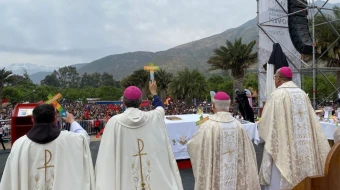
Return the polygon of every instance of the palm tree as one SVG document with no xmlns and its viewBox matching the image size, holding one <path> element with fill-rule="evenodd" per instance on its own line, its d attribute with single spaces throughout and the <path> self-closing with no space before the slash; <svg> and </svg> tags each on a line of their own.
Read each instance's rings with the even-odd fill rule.
<svg viewBox="0 0 340 190">
<path fill-rule="evenodd" d="M 4 68 L 0 70 L 0 101 L 2 102 L 2 94 L 3 88 L 7 83 L 11 82 L 12 78 L 11 80 L 12 71 L 7 70 Z M 0 105 L 0 111 L 2 108 L 2 104 L 1 102 Z"/>
<path fill-rule="evenodd" d="M 143 100 L 147 99 L 148 90 L 147 92 L 147 90 L 149 82 L 149 72 L 142 69 L 141 69 L 134 71 L 131 75 L 125 78 L 121 81 L 121 85 L 125 88 L 129 86 L 136 86 L 140 88 L 142 92 L 142 96 Z"/>
<path fill-rule="evenodd" d="M 337 39 L 337 34 L 336 34 L 331 30 L 329 25 L 328 24 L 324 24 L 316 27 L 315 28 L 317 51 L 318 54 L 322 54 L 324 52 L 330 47 L 329 51 L 324 55 L 321 59 L 326 62 L 326 66 L 329 67 L 340 67 L 340 42 L 338 41 L 331 47 L 332 43 Z M 340 12 L 338 11 L 340 7 L 335 6 L 332 8 L 336 9 L 338 9 L 333 11 L 335 18 L 328 17 L 328 20 L 339 20 L 340 18 Z M 336 71 L 336 84 L 337 88 L 340 88 L 340 71 Z M 323 23 L 327 22 L 326 21 L 322 16 L 317 16 L 315 19 L 316 24 Z M 332 22 L 333 25 L 338 32 L 340 29 L 340 24 L 337 22 Z"/>
<path fill-rule="evenodd" d="M 226 42 L 226 46 L 222 46 L 214 50 L 214 55 L 210 57 L 207 63 L 211 65 L 210 70 L 214 70 L 221 69 L 226 71 L 231 69 L 231 74 L 233 78 L 233 98 L 235 99 L 236 94 L 235 93 L 235 89 L 243 89 L 243 80 L 246 68 L 251 64 L 255 63 L 257 57 L 257 53 L 252 53 L 253 48 L 257 41 L 252 41 L 247 44 L 242 44 L 242 38 L 238 38 L 240 39 L 235 39 L 234 44 L 227 40 Z"/>
<path fill-rule="evenodd" d="M 193 105 L 193 101 L 192 101 L 194 97 L 201 98 L 205 95 L 207 91 L 207 87 L 205 78 L 202 73 L 199 72 L 197 68 L 191 71 L 187 68 L 183 70 L 178 72 L 176 76 L 173 80 L 169 85 L 169 90 L 171 94 L 174 98 L 185 98 L 186 104 L 186 105 L 191 106 Z"/>
<path fill-rule="evenodd" d="M 163 103 L 165 101 L 166 97 L 166 92 L 168 87 L 172 80 L 173 76 L 173 74 L 166 71 L 167 70 L 161 69 L 155 72 L 155 80 L 157 81 L 157 85 L 160 91 L 160 97 Z"/>
</svg>

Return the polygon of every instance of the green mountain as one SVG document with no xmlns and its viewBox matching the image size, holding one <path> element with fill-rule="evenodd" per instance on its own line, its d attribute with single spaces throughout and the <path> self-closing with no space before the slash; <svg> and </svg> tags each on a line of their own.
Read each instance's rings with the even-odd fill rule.
<svg viewBox="0 0 340 190">
<path fill-rule="evenodd" d="M 243 42 L 247 43 L 256 39 L 257 35 L 256 19 L 253 19 L 236 28 L 229 29 L 219 34 L 199 40 L 184 44 L 165 51 L 153 52 L 133 52 L 107 56 L 87 64 L 78 69 L 78 73 L 91 73 L 98 72 L 100 73 L 107 72 L 113 75 L 116 80 L 119 80 L 130 74 L 135 70 L 139 69 L 151 62 L 171 72 L 175 72 L 186 67 L 193 68 L 197 68 L 202 72 L 207 73 L 209 68 L 207 61 L 213 54 L 213 49 L 220 47 L 221 45 L 225 45 L 226 40 L 234 41 L 235 38 L 243 37 Z"/>
</svg>

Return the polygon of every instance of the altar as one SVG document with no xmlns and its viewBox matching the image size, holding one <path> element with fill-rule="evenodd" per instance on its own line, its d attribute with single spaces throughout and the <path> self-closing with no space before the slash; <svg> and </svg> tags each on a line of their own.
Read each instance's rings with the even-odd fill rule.
<svg viewBox="0 0 340 190">
<path fill-rule="evenodd" d="M 196 133 L 197 129 L 196 123 L 199 119 L 200 116 L 196 114 L 192 114 L 188 115 L 177 115 L 165 116 L 165 121 L 167 129 L 168 135 L 172 148 L 176 160 L 186 159 L 190 158 L 190 157 L 187 151 L 187 143 L 192 137 Z M 248 122 L 250 123 L 242 124 L 244 128 L 248 133 L 250 139 L 257 145 L 260 141 L 259 134 L 257 128 L 257 124 Z M 182 120 L 170 120 L 166 118 L 172 118 L 176 117 Z M 204 115 L 205 117 L 209 115 Z"/>
</svg>

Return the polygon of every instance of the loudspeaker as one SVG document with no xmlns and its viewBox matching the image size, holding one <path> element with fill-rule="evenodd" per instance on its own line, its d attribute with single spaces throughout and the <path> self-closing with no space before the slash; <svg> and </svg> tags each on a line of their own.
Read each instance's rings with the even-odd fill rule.
<svg viewBox="0 0 340 190">
<path fill-rule="evenodd" d="M 311 37 L 309 32 L 307 15 L 308 15 L 307 9 L 303 11 L 289 16 L 288 17 L 288 25 L 289 29 L 290 37 L 294 46 L 299 53 L 303 54 L 308 55 L 312 54 L 313 48 L 312 44 L 313 45 Z M 305 0 L 288 0 L 288 14 L 308 8 L 305 6 L 309 3 Z"/>
</svg>

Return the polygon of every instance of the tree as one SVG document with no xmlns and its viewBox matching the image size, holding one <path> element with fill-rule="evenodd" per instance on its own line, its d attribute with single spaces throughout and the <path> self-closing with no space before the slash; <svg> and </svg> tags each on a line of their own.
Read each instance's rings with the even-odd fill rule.
<svg viewBox="0 0 340 190">
<path fill-rule="evenodd" d="M 81 88 L 88 87 L 92 87 L 91 76 L 89 75 L 85 72 L 81 78 L 80 81 L 79 87 Z"/>
<path fill-rule="evenodd" d="M 221 89 L 220 90 L 219 85 L 224 83 L 225 82 L 226 82 L 225 78 L 221 77 L 223 76 L 216 75 L 214 75 L 209 78 L 208 78 L 207 82 L 208 86 L 208 91 L 216 91 L 214 92 L 221 91 L 226 91 L 226 89 Z"/>
<path fill-rule="evenodd" d="M 316 27 L 315 28 L 316 41 L 317 53 L 320 54 L 324 52 L 329 48 L 331 48 L 329 50 L 322 58 L 323 61 L 326 61 L 326 66 L 329 67 L 340 67 L 340 42 L 338 41 L 332 46 L 331 46 L 334 41 L 338 38 L 337 34 L 333 32 L 333 31 L 328 24 L 323 24 Z M 333 13 L 335 18 L 333 18 L 329 16 L 327 20 L 339 20 L 340 18 L 340 13 L 339 11 L 340 7 L 334 5 L 333 10 L 334 8 Z M 315 19 L 315 23 L 318 24 L 322 23 L 327 22 L 323 16 L 317 16 Z M 340 71 L 336 71 L 336 87 L 340 89 Z M 340 23 L 338 22 L 332 22 L 333 25 L 338 32 L 340 29 Z M 325 85 L 329 86 L 329 83 Z"/>
<path fill-rule="evenodd" d="M 16 86 L 26 84 L 26 80 L 23 76 L 15 74 L 14 73 L 11 77 L 12 80 L 6 84 L 9 86 Z"/>
<path fill-rule="evenodd" d="M 120 89 L 110 86 L 102 86 L 96 89 L 96 97 L 103 99 L 101 100 L 113 101 L 120 100 L 121 97 L 123 93 L 123 91 L 124 90 Z"/>
<path fill-rule="evenodd" d="M 61 88 L 77 88 L 80 80 L 79 74 L 76 69 L 76 68 L 71 66 L 67 66 L 65 67 L 59 68 L 58 72 L 57 73 L 57 78 L 59 82 Z"/>
<path fill-rule="evenodd" d="M 124 88 L 126 88 L 130 86 L 137 86 L 137 85 L 136 81 L 133 81 L 132 76 L 133 75 L 130 75 L 124 78 L 120 81 L 120 85 Z"/>
<path fill-rule="evenodd" d="M 23 77 L 24 77 L 26 83 L 33 83 L 33 81 L 31 80 L 29 75 L 26 69 L 24 69 Z"/>
<path fill-rule="evenodd" d="M 193 105 L 193 99 L 194 97 L 198 98 L 202 98 L 205 97 L 207 90 L 207 86 L 205 78 L 202 73 L 199 72 L 197 68 L 191 71 L 186 67 L 184 70 L 178 72 L 176 76 L 173 80 L 169 85 L 169 89 L 172 96 L 176 98 L 185 98 L 186 104 L 186 105 L 191 106 Z"/>
<path fill-rule="evenodd" d="M 21 99 L 21 95 L 20 91 L 16 88 L 11 86 L 6 86 L 5 88 L 4 86 L 3 93 L 3 97 L 8 99 L 8 101 L 14 103 L 12 102 L 17 102 Z"/>
<path fill-rule="evenodd" d="M 91 87 L 98 88 L 100 86 L 101 78 L 101 74 L 96 72 L 94 74 L 93 72 L 90 76 L 91 80 L 90 79 L 91 83 Z"/>
<path fill-rule="evenodd" d="M 55 69 L 54 72 L 49 75 L 46 76 L 45 79 L 44 78 L 41 82 L 40 81 L 41 85 L 48 86 L 60 87 L 60 83 L 57 76 L 58 74 L 58 73 Z"/>
<path fill-rule="evenodd" d="M 79 96 L 79 92 L 78 89 L 72 88 L 67 88 L 65 89 L 61 92 L 61 93 L 63 97 L 64 98 L 68 100 L 72 100 L 74 101 L 78 100 Z"/>
<path fill-rule="evenodd" d="M 113 75 L 110 74 L 106 72 L 105 72 L 101 75 L 100 82 L 100 86 L 109 86 L 118 87 L 116 86 L 116 82 L 113 78 Z"/>
<path fill-rule="evenodd" d="M 166 99 L 166 92 L 168 87 L 172 80 L 173 74 L 166 71 L 167 70 L 161 69 L 155 72 L 155 79 L 160 92 L 160 97 L 163 103 Z"/>
<path fill-rule="evenodd" d="M 335 100 L 337 97 L 337 93 L 334 93 L 333 96 L 329 97 L 330 98 L 326 100 L 326 99 L 334 90 L 331 88 L 329 88 L 329 84 L 327 80 L 322 75 L 318 75 L 317 78 L 317 89 L 316 89 L 318 94 L 317 98 L 317 102 L 319 102 L 319 103 L 324 100 L 327 102 Z M 305 76 L 303 82 L 303 90 L 308 94 L 310 99 L 312 99 L 313 95 L 313 78 L 310 76 Z M 333 75 L 328 75 L 327 77 L 334 85 L 336 82 L 336 77 Z"/>
<path fill-rule="evenodd" d="M 251 87 L 255 90 L 259 89 L 258 88 L 258 75 L 255 73 L 248 73 L 245 75 L 244 82 L 244 88 L 247 88 Z"/>
<path fill-rule="evenodd" d="M 238 38 L 232 43 L 227 40 L 226 42 L 226 46 L 222 46 L 214 50 L 214 55 L 210 57 L 207 63 L 211 65 L 210 70 L 215 70 L 219 69 L 226 70 L 231 70 L 231 74 L 233 78 L 233 98 L 235 99 L 236 95 L 234 90 L 243 88 L 243 81 L 245 70 L 250 64 L 255 63 L 257 57 L 257 53 L 252 53 L 253 48 L 257 41 L 253 41 L 247 44 L 242 44 L 242 38 Z"/>
<path fill-rule="evenodd" d="M 0 101 L 2 102 L 2 93 L 4 86 L 8 83 L 12 81 L 11 75 L 12 77 L 12 71 L 7 70 L 4 68 L 0 70 Z M 1 102 L 0 105 L 0 111 L 2 108 L 2 104 Z"/>
<path fill-rule="evenodd" d="M 54 95 L 57 93 L 58 93 L 58 89 L 56 87 L 52 86 L 37 86 L 36 91 L 33 95 L 34 101 L 46 101 L 49 94 Z"/>
<path fill-rule="evenodd" d="M 233 93 L 232 92 L 232 80 L 227 80 L 226 78 L 219 75 L 214 75 L 209 78 L 208 77 L 207 84 L 208 88 L 207 89 L 208 91 L 206 97 L 210 97 L 210 91 L 218 92 L 219 91 L 223 91 L 229 94 Z"/>
<path fill-rule="evenodd" d="M 149 72 L 146 71 L 142 69 L 141 69 L 134 71 L 132 74 L 122 80 L 120 84 L 122 85 L 122 87 L 126 88 L 129 86 L 136 86 L 140 88 L 142 92 L 142 97 L 144 100 L 147 99 L 148 91 L 147 91 L 149 80 Z"/>
</svg>

